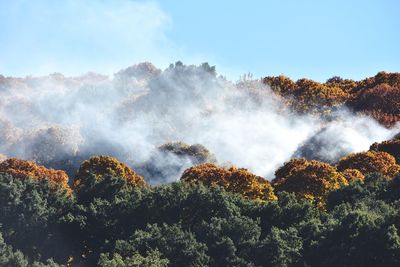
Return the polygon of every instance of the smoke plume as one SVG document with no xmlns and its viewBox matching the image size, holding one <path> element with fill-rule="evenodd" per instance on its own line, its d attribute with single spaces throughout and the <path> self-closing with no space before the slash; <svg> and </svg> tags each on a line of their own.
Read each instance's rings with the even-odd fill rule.
<svg viewBox="0 0 400 267">
<path fill-rule="evenodd" d="M 113 77 L 90 73 L 77 77 L 66 77 L 58 73 L 40 77 L 17 78 L 0 76 L 0 153 L 7 156 L 34 160 L 49 167 L 64 169 L 72 176 L 82 160 L 96 154 L 111 155 L 139 170 L 145 170 L 144 166 L 157 166 L 157 171 L 162 172 L 159 179 L 143 174 L 150 183 L 169 182 L 178 179 L 184 168 L 197 163 L 193 158 L 160 154 L 159 147 L 166 143 L 179 141 L 189 144 L 201 144 L 214 154 L 220 164 L 236 164 L 271 180 L 276 168 L 293 156 L 300 156 L 334 162 L 341 156 L 350 152 L 365 150 L 374 142 L 390 138 L 397 130 L 384 128 L 370 118 L 356 115 L 344 110 L 336 112 L 327 119 L 312 115 L 300 115 L 289 109 L 280 98 L 259 80 L 243 79 L 237 82 L 228 81 L 207 64 L 199 66 L 188 66 L 178 62 L 163 71 L 148 63 L 142 63 L 117 72 Z"/>
</svg>

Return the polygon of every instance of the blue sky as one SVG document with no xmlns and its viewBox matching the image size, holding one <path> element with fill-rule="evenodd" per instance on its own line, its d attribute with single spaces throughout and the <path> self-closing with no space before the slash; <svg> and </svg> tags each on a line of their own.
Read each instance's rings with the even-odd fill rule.
<svg viewBox="0 0 400 267">
<path fill-rule="evenodd" d="M 0 0 L 0 74 L 13 76 L 40 75 L 55 72 L 62 72 L 68 75 L 76 75 L 90 71 L 112 74 L 120 69 L 142 61 L 150 61 L 162 69 L 178 59 L 188 64 L 196 64 L 206 61 L 217 66 L 218 72 L 234 80 L 241 74 L 251 72 L 256 77 L 283 74 L 295 79 L 306 77 L 322 81 L 334 75 L 356 79 L 361 79 L 382 70 L 394 72 L 400 70 L 400 1 L 392 0 L 369 1 L 333 0 L 318 1 L 306 0 L 280 0 L 214 1 L 208 0 L 190 1 L 168 0 L 156 1 L 112 0 L 67 0 L 63 1 L 39 0 Z"/>
</svg>

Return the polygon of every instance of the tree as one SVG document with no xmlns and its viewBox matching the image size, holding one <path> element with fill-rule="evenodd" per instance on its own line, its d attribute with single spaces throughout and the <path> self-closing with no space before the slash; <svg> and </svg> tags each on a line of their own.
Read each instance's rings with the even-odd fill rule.
<svg viewBox="0 0 400 267">
<path fill-rule="evenodd" d="M 87 181 L 90 180 L 90 176 L 94 176 L 96 180 L 95 182 L 99 182 L 107 176 L 112 176 L 120 178 L 128 182 L 128 184 L 135 186 L 145 186 L 146 184 L 142 177 L 137 174 L 130 168 L 125 164 L 110 156 L 104 156 L 95 156 L 83 162 L 80 166 L 74 181 L 74 190 L 79 191 L 87 185 Z"/>
<path fill-rule="evenodd" d="M 395 159 L 393 156 L 385 152 L 373 151 L 354 153 L 342 158 L 339 162 L 337 167 L 340 171 L 344 171 L 347 169 L 354 169 L 359 170 L 362 174 L 366 175 L 375 172 L 379 172 L 385 175 L 389 179 L 395 175 L 399 169 Z"/>
<path fill-rule="evenodd" d="M 281 191 L 292 192 L 299 196 L 303 197 L 310 200 L 320 207 L 323 207 L 329 192 L 348 184 L 347 180 L 345 178 L 335 167 L 328 164 L 313 160 L 309 161 L 304 159 L 293 159 L 286 163 L 276 171 L 274 180 L 272 180 L 272 184 L 277 191 Z"/>
<path fill-rule="evenodd" d="M 258 247 L 261 233 L 261 229 L 257 221 L 245 216 L 233 216 L 225 218 L 214 217 L 208 222 L 204 222 L 194 231 L 198 240 L 207 245 L 208 250 L 207 253 L 210 257 L 210 262 L 209 266 L 215 267 L 222 266 L 252 266 L 256 263 L 255 252 Z"/>
<path fill-rule="evenodd" d="M 9 174 L 0 174 L 0 215 L 0 223 L 4 240 L 16 249 L 20 250 L 28 259 L 43 261 L 52 258 L 61 263 L 66 263 L 68 258 L 73 255 L 78 255 L 81 251 L 80 243 L 76 237 L 79 232 L 79 219 L 74 215 L 75 202 L 73 197 L 66 191 L 54 186 L 47 179 L 35 180 L 30 178 L 22 179 L 14 177 Z"/>
<path fill-rule="evenodd" d="M 164 224 L 158 225 L 154 224 L 152 225 L 148 225 L 145 230 L 138 230 L 127 240 L 121 240 L 117 241 L 113 250 L 113 253 L 119 253 L 123 255 L 131 255 L 136 252 L 141 255 L 145 255 L 149 253 L 149 251 L 159 251 L 164 259 L 168 259 L 169 263 L 168 266 L 176 267 L 185 266 L 208 266 L 209 258 L 206 254 L 207 247 L 203 243 L 199 243 L 193 234 L 183 230 L 177 225 L 170 225 Z"/>
<path fill-rule="evenodd" d="M 13 248 L 5 243 L 1 233 L 0 234 L 0 266 L 15 266 L 26 267 L 28 266 L 28 262 L 24 255 L 19 251 L 13 251 Z"/>
<path fill-rule="evenodd" d="M 211 163 L 216 163 L 216 158 L 207 148 L 200 144 L 188 145 L 182 142 L 170 142 L 160 146 L 158 150 L 164 153 L 171 153 L 180 156 L 185 157 L 189 157 L 194 164 Z"/>
<path fill-rule="evenodd" d="M 10 158 L 0 163 L 0 173 L 5 174 L 9 174 L 17 178 L 24 179 L 31 178 L 35 180 L 39 180 L 46 179 L 52 184 L 56 186 L 59 185 L 63 188 L 69 191 L 70 189 L 68 182 L 69 179 L 67 175 L 64 171 L 58 170 L 48 169 L 43 166 L 36 164 L 32 161 L 23 160 L 14 158 Z"/>
<path fill-rule="evenodd" d="M 366 178 L 365 177 L 359 170 L 355 169 L 345 169 L 342 173 L 345 178 L 346 178 L 348 182 L 358 181 L 362 181 Z"/>
<path fill-rule="evenodd" d="M 262 241 L 261 246 L 264 253 L 260 256 L 262 266 L 293 266 L 297 264 L 300 260 L 302 255 L 301 253 L 303 244 L 302 243 L 302 238 L 300 237 L 296 228 L 291 227 L 287 229 L 280 229 L 276 227 L 273 227 L 268 235 L 265 240 Z"/>
<path fill-rule="evenodd" d="M 109 253 L 104 253 L 100 255 L 100 259 L 98 263 L 100 267 L 167 267 L 169 263 L 169 259 L 163 259 L 161 253 L 157 250 L 153 250 L 148 252 L 146 256 L 141 256 L 138 252 L 134 252 L 130 255 L 125 257 L 118 253 L 115 253 L 110 257 Z M 126 254 L 125 250 L 120 252 L 123 254 Z"/>
<path fill-rule="evenodd" d="M 178 180 L 184 170 L 194 165 L 205 163 L 216 163 L 217 161 L 214 155 L 206 148 L 201 144 L 188 145 L 182 142 L 169 142 L 158 147 L 144 164 L 137 169 L 147 180 L 153 184 L 160 184 Z"/>
<path fill-rule="evenodd" d="M 374 81 L 375 86 L 361 90 L 357 96 L 357 98 L 349 104 L 357 111 L 361 111 L 367 114 L 371 115 L 380 122 L 388 126 L 393 126 L 396 122 L 400 120 L 400 83 L 395 83 L 392 85 L 385 83 L 386 78 L 382 78 L 382 80 Z M 400 81 L 400 75 L 396 78 Z M 365 86 L 369 86 L 367 83 Z"/>
<path fill-rule="evenodd" d="M 400 139 L 394 139 L 390 140 L 384 141 L 380 143 L 375 143 L 371 145 L 370 150 L 375 151 L 379 151 L 388 153 L 394 157 L 395 157 L 397 164 L 399 164 L 400 162 Z"/>
<path fill-rule="evenodd" d="M 233 167 L 227 168 L 220 167 L 211 163 L 207 163 L 188 168 L 182 175 L 181 180 L 185 182 L 198 183 L 202 183 L 208 186 L 217 185 L 223 187 L 228 191 L 238 193 L 247 198 L 268 201 L 273 201 L 277 199 L 273 192 L 273 188 L 269 182 L 261 177 L 254 175 L 246 169 Z"/>
<path fill-rule="evenodd" d="M 347 207 L 343 204 L 336 207 L 332 214 L 337 221 L 328 232 L 324 233 L 324 237 L 319 240 L 318 247 L 314 255 L 314 265 L 321 266 L 398 266 L 400 263 L 400 241 L 398 229 L 394 223 L 398 217 L 398 211 L 389 205 L 381 201 L 364 199 L 365 200 L 352 207 Z"/>
</svg>

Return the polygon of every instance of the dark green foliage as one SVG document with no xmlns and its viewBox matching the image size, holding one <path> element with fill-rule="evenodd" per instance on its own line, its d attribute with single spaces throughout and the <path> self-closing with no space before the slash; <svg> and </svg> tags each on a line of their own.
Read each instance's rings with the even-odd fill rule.
<svg viewBox="0 0 400 267">
<path fill-rule="evenodd" d="M 120 240 L 116 241 L 114 251 L 118 252 L 121 255 L 128 255 L 137 251 L 138 252 L 143 255 L 152 250 L 156 249 L 169 260 L 169 266 L 208 266 L 209 258 L 206 254 L 207 247 L 203 244 L 197 241 L 195 237 L 192 233 L 183 230 L 177 225 L 172 225 L 162 224 L 161 226 L 155 225 L 149 225 L 143 230 L 138 230 L 127 240 Z"/>
<path fill-rule="evenodd" d="M 183 183 L 174 183 L 153 188 L 132 186 L 124 179 L 107 175 L 99 182 L 93 177 L 88 177 L 85 189 L 71 195 L 60 188 L 56 189 L 45 180 L 17 179 L 7 175 L 0 175 L 0 266 L 54 266 L 65 265 L 121 267 L 128 266 L 301 266 L 400 266 L 400 175 L 389 181 L 380 174 L 366 175 L 364 182 L 355 181 L 330 193 L 327 199 L 327 210 L 318 209 L 312 203 L 285 192 L 278 193 L 278 201 L 262 202 L 245 199 L 238 195 L 226 192 L 222 188 Z"/>
<path fill-rule="evenodd" d="M 61 188 L 56 189 L 49 183 L 47 179 L 36 181 L 29 179 L 16 179 L 9 175 L 0 175 L 0 220 L 1 230 L 5 241 L 22 252 L 31 260 L 44 260 L 53 258 L 61 262 L 66 262 L 69 256 L 74 254 L 76 248 L 78 247 L 72 237 L 76 231 L 79 222 L 74 216 L 74 201 L 67 191 Z"/>
<path fill-rule="evenodd" d="M 99 266 L 106 267 L 164 267 L 168 266 L 169 260 L 161 258 L 161 255 L 159 251 L 155 250 L 156 251 L 149 251 L 145 257 L 141 255 L 135 251 L 131 255 L 124 257 L 117 253 L 114 253 L 111 258 L 108 253 L 106 254 L 101 254 L 99 262 L 98 261 Z M 129 254 L 125 250 L 123 254 Z"/>
<path fill-rule="evenodd" d="M 302 238 L 299 235 L 297 229 L 292 227 L 285 229 L 281 229 L 273 227 L 268 235 L 265 240 L 262 241 L 261 244 L 260 263 L 264 266 L 272 265 L 273 266 L 291 266 L 295 265 L 300 261 L 303 242 Z"/>
</svg>

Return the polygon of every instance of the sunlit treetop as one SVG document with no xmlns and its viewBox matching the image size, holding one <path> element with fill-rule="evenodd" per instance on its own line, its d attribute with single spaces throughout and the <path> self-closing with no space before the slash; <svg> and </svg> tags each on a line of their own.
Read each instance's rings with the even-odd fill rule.
<svg viewBox="0 0 400 267">
<path fill-rule="evenodd" d="M 264 78 L 263 82 L 271 87 L 274 92 L 285 97 L 288 105 L 301 112 L 329 112 L 333 107 L 338 106 L 345 105 L 358 112 L 361 112 L 374 118 L 385 126 L 390 127 L 400 120 L 400 73 L 393 73 L 379 72 L 378 74 L 360 81 L 345 79 L 335 76 L 329 79 L 325 83 L 321 83 L 308 79 L 301 79 L 294 81 L 284 76 L 269 76 Z"/>
<path fill-rule="evenodd" d="M 299 196 L 310 200 L 320 207 L 324 207 L 329 192 L 348 184 L 348 182 L 344 175 L 339 172 L 335 167 L 325 163 L 314 160 L 296 159 L 292 159 L 277 170 L 275 174 L 276 178 L 272 180 L 272 184 L 277 191 L 281 191 L 292 192 Z"/>
<path fill-rule="evenodd" d="M 207 163 L 195 166 L 194 166 L 184 171 L 181 180 L 185 182 L 200 183 L 210 186 L 215 185 L 223 187 L 228 191 L 238 193 L 244 196 L 245 198 L 254 199 L 265 201 L 272 201 L 277 199 L 269 182 L 261 177 L 257 176 L 246 169 L 234 167 L 224 168 L 211 163 Z"/>
<path fill-rule="evenodd" d="M 341 159 L 340 160 L 337 167 L 340 171 L 344 171 L 347 169 L 354 169 L 358 170 L 365 175 L 376 172 L 382 173 L 387 179 L 392 178 L 398 171 L 399 167 L 396 163 L 395 158 L 391 155 L 385 152 L 375 151 L 369 151 L 365 152 L 353 153 Z"/>
<path fill-rule="evenodd" d="M 56 185 L 61 185 L 61 187 L 70 190 L 68 183 L 69 178 L 65 172 L 60 170 L 48 169 L 46 167 L 39 165 L 32 161 L 18 159 L 14 158 L 10 158 L 0 163 L 0 173 L 10 174 L 14 177 L 18 178 L 25 179 L 29 177 L 35 180 L 45 179 L 49 180 L 51 184 Z"/>
<path fill-rule="evenodd" d="M 95 176 L 97 181 L 103 180 L 106 175 L 117 177 L 123 179 L 132 185 L 139 186 L 145 186 L 146 184 L 143 178 L 134 172 L 130 167 L 114 158 L 110 156 L 105 156 L 102 155 L 98 156 L 94 156 L 89 159 L 84 161 L 80 166 L 74 181 L 74 187 L 79 190 L 80 187 L 84 186 L 86 181 L 91 175 Z"/>
<path fill-rule="evenodd" d="M 400 139 L 394 139 L 390 140 L 384 141 L 380 143 L 375 143 L 371 145 L 370 150 L 375 151 L 387 152 L 388 153 L 394 157 L 395 157 L 397 164 L 399 164 L 400 162 Z"/>
</svg>

